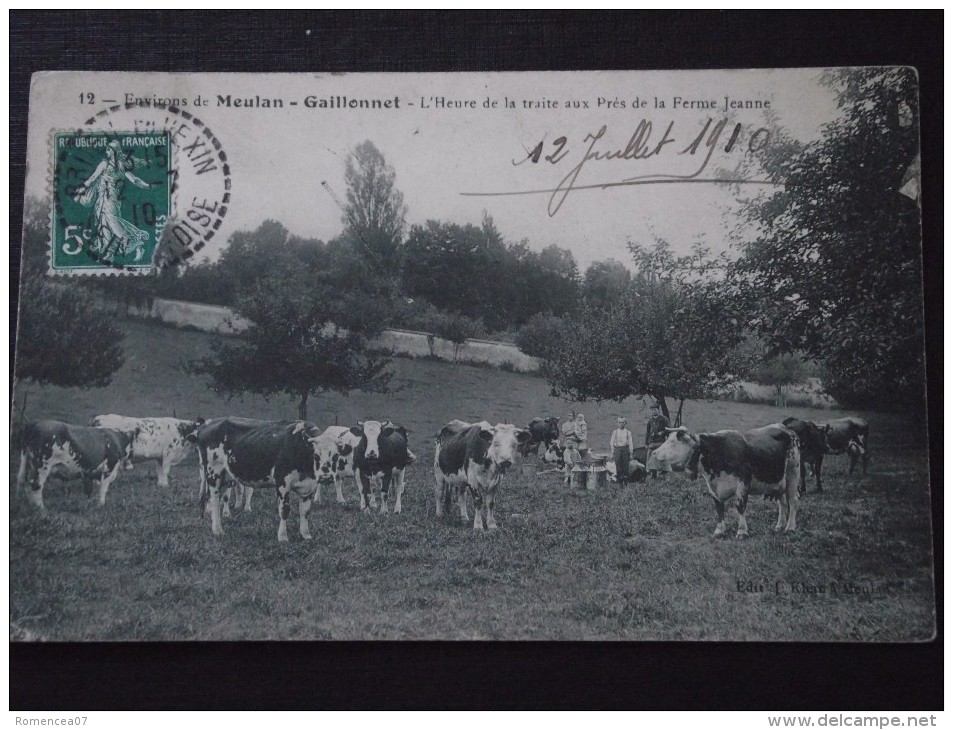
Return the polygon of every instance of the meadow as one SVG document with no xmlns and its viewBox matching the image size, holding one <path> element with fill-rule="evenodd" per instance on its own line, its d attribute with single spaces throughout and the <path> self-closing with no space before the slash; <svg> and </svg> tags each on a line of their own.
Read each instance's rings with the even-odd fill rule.
<svg viewBox="0 0 953 730">
<path fill-rule="evenodd" d="M 935 625 L 929 479 L 925 433 L 899 416 L 869 413 L 871 461 L 867 476 L 847 475 L 846 457 L 827 457 L 824 490 L 801 499 L 796 533 L 775 535 L 776 504 L 755 497 L 748 504 L 749 540 L 712 538 L 716 515 L 703 483 L 678 474 L 623 489 L 570 490 L 558 474 L 537 474 L 531 457 L 508 473 L 497 502 L 498 531 L 480 535 L 455 515 L 441 520 L 434 517 L 432 436 L 450 418 L 524 424 L 535 415 L 565 415 L 569 405 L 551 397 L 545 379 L 496 369 L 401 358 L 394 360 L 395 393 L 327 395 L 311 400 L 310 419 L 321 426 L 384 417 L 406 425 L 418 461 L 408 469 L 402 515 L 361 514 L 353 482 L 344 488 L 348 505 L 337 505 L 329 488 L 309 515 L 313 542 L 299 539 L 294 506 L 288 544 L 277 543 L 277 509 L 271 490 L 256 490 L 252 513 L 233 513 L 223 538 L 214 538 L 197 504 L 197 461 L 194 456 L 172 470 L 172 488 L 158 488 L 153 464 L 140 464 L 113 484 L 104 509 L 85 497 L 80 484 L 51 481 L 44 493 L 49 515 L 39 516 L 15 487 L 16 458 L 11 459 L 10 585 L 11 640 L 84 641 L 294 639 L 401 639 L 914 641 L 931 639 Z M 103 412 L 140 416 L 295 418 L 295 403 L 287 398 L 222 400 L 181 365 L 204 352 L 212 335 L 125 321 L 128 361 L 107 389 L 81 390 L 27 385 L 26 418 L 56 418 L 80 424 Z M 824 421 L 844 412 L 700 400 L 685 403 L 684 421 L 692 430 L 745 429 L 778 421 L 789 414 Z M 591 446 L 605 452 L 616 414 L 626 415 L 639 443 L 648 410 L 639 400 L 579 405 L 590 425 Z"/>
</svg>

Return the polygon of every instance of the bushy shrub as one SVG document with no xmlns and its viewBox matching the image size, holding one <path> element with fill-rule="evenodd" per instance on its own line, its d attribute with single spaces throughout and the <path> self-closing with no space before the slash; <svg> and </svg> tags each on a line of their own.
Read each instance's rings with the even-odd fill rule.
<svg viewBox="0 0 953 730">
<path fill-rule="evenodd" d="M 122 347 L 123 333 L 112 321 L 112 315 L 101 307 L 90 293 L 70 283 L 49 283 L 36 275 L 24 280 L 20 293 L 21 307 L 15 369 L 16 377 L 64 387 L 104 387 L 110 383 L 113 375 L 126 362 Z"/>
<path fill-rule="evenodd" d="M 562 319 L 549 314 L 537 313 L 530 318 L 528 322 L 519 329 L 515 337 L 515 343 L 520 350 L 528 355 L 545 359 L 552 359 L 565 326 Z"/>
</svg>

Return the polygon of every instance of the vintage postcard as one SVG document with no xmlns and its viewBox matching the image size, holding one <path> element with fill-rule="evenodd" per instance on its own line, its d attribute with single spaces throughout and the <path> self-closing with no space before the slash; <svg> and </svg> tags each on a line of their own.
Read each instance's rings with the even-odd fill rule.
<svg viewBox="0 0 953 730">
<path fill-rule="evenodd" d="M 208 74 L 49 72 L 32 77 L 11 452 L 10 638 L 15 641 L 345 640 L 670 640 L 914 642 L 932 639 L 936 625 L 925 391 L 918 78 L 910 67 L 712 71 L 405 74 Z"/>
</svg>

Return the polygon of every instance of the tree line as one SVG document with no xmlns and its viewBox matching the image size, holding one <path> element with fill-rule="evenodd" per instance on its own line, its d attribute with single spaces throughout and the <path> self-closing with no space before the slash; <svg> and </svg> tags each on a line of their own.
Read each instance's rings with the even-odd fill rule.
<svg viewBox="0 0 953 730">
<path fill-rule="evenodd" d="M 433 220 L 409 227 L 395 171 L 370 140 L 356 146 L 347 160 L 341 234 L 328 242 L 297 237 L 276 220 L 231 235 L 218 260 L 162 272 L 149 280 L 109 278 L 94 284 L 119 299 L 129 287 L 140 293 L 230 306 L 253 323 L 235 342 L 218 346 L 195 366 L 220 393 L 287 391 L 299 399 L 299 414 L 306 414 L 308 397 L 328 389 L 387 388 L 387 360 L 367 349 L 368 339 L 385 327 L 421 329 L 460 342 L 473 335 L 511 336 L 523 351 L 541 358 L 554 395 L 576 400 L 652 396 L 668 414 L 668 400 L 710 397 L 743 378 L 782 386 L 802 376 L 804 361 L 823 371 L 828 392 L 847 406 L 922 410 L 924 376 L 919 198 L 909 194 L 919 149 L 917 81 L 910 70 L 873 68 L 830 71 L 821 80 L 837 94 L 840 114 L 814 143 L 802 144 L 778 128 L 780 142 L 747 161 L 758 174 L 783 183 L 774 193 L 745 204 L 731 250 L 716 256 L 698 242 L 683 256 L 666 240 L 628 242 L 629 262 L 597 261 L 581 272 L 571 251 L 551 245 L 535 251 L 527 241 L 507 241 L 487 212 L 480 225 Z M 45 228 L 27 218 L 23 272 L 46 270 L 36 251 L 45 251 Z M 98 384 L 122 362 L 114 353 L 89 382 Z M 21 355 L 18 377 L 47 377 L 30 368 Z M 254 377 L 244 375 L 239 363 L 260 362 Z M 21 327 L 35 327 L 26 299 Z"/>
</svg>

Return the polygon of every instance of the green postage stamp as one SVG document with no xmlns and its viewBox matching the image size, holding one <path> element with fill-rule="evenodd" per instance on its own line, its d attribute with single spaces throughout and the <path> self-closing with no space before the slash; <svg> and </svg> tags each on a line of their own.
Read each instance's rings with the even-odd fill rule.
<svg viewBox="0 0 953 730">
<path fill-rule="evenodd" d="M 68 132 L 54 134 L 54 205 L 52 219 L 51 269 L 55 272 L 79 273 L 121 269 L 148 271 L 170 215 L 172 178 L 170 174 L 170 133 L 158 130 L 153 132 Z"/>
</svg>

